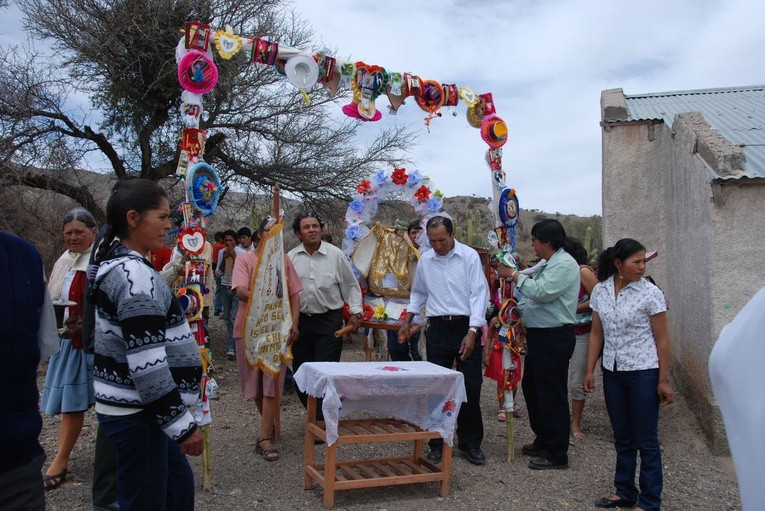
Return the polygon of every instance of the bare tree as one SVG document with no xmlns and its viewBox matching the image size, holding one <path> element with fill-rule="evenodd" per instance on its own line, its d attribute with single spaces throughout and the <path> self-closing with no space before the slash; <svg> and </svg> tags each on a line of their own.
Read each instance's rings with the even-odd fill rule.
<svg viewBox="0 0 765 511">
<path fill-rule="evenodd" d="M 36 168 L 57 169 L 85 167 L 97 157 L 118 177 L 133 174 L 156 180 L 174 174 L 179 154 L 178 140 L 182 127 L 179 111 L 181 90 L 176 77 L 175 48 L 181 36 L 179 30 L 187 20 L 201 20 L 218 27 L 229 25 L 242 35 L 267 35 L 293 47 L 311 49 L 311 29 L 287 8 L 286 0 L 27 0 L 21 4 L 26 29 L 32 36 L 53 42 L 53 55 L 41 55 L 20 47 L 0 56 L 0 182 L 52 189 L 69 196 L 101 216 L 101 212 L 89 190 L 62 180 L 56 172 L 38 172 Z M 201 125 L 208 133 L 204 159 L 216 168 L 224 183 L 255 193 L 268 189 L 275 183 L 304 202 L 319 203 L 346 197 L 353 184 L 377 167 L 401 164 L 401 155 L 414 140 L 410 131 L 399 127 L 384 130 L 366 146 L 360 146 L 354 134 L 359 121 L 338 120 L 329 113 L 338 106 L 318 87 L 311 92 L 312 102 L 306 105 L 296 90 L 272 68 L 256 65 L 242 52 L 230 60 L 217 59 L 219 78 L 217 87 L 204 98 L 205 113 Z"/>
</svg>

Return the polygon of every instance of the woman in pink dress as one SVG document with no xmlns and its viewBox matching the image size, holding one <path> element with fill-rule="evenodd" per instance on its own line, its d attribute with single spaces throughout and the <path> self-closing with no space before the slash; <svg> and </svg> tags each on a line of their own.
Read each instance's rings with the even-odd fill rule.
<svg viewBox="0 0 765 511">
<path fill-rule="evenodd" d="M 245 399 L 254 401 L 261 415 L 260 430 L 256 445 L 256 452 L 261 455 L 268 461 L 276 461 L 279 457 L 279 451 L 275 447 L 273 441 L 275 408 L 279 404 L 275 402 L 276 386 L 283 387 L 287 367 L 284 360 L 281 364 L 278 378 L 272 376 L 256 366 L 251 366 L 247 361 L 243 336 L 245 318 L 250 291 L 249 287 L 261 253 L 260 246 L 256 250 L 238 255 L 232 274 L 232 287 L 240 301 L 234 325 L 234 336 L 236 343 L 236 361 L 241 388 Z M 298 336 L 299 294 L 302 289 L 301 283 L 290 260 L 285 253 L 284 262 L 292 320 L 292 327 L 287 342 L 290 347 Z M 258 230 L 258 239 L 262 239 L 263 233 L 268 227 L 268 219 L 262 222 Z"/>
</svg>

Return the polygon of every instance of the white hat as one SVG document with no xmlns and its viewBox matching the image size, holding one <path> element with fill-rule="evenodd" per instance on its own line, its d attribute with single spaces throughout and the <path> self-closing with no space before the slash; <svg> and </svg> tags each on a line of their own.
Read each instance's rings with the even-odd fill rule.
<svg viewBox="0 0 765 511">
<path fill-rule="evenodd" d="M 317 82 L 319 75 L 319 68 L 312 56 L 301 54 L 292 57 L 288 59 L 285 65 L 285 74 L 290 83 L 302 90 L 307 89 Z"/>
</svg>

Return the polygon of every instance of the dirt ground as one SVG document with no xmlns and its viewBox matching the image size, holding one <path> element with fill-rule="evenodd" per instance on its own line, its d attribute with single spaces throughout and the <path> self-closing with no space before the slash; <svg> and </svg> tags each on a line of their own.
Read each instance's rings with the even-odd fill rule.
<svg viewBox="0 0 765 511">
<path fill-rule="evenodd" d="M 530 510 L 593 510 L 592 501 L 612 492 L 614 456 L 610 426 L 605 409 L 601 386 L 588 398 L 583 419 L 586 441 L 570 447 L 570 469 L 561 471 L 534 471 L 527 467 L 528 458 L 520 454 L 521 445 L 533 439 L 525 416 L 515 420 L 515 459 L 509 464 L 506 459 L 505 425 L 496 420 L 497 406 L 494 381 L 485 379 L 482 392 L 482 407 L 485 435 L 482 447 L 487 457 L 487 465 L 477 467 L 455 452 L 451 491 L 447 497 L 439 497 L 436 483 L 336 492 L 335 510 L 486 510 L 507 509 Z M 201 458 L 190 458 L 196 479 L 196 508 L 214 511 L 256 509 L 279 510 L 310 510 L 322 507 L 321 488 L 303 489 L 302 471 L 305 412 L 295 394 L 286 394 L 281 402 L 282 438 L 277 444 L 281 459 L 270 463 L 254 452 L 259 417 L 253 403 L 244 402 L 240 395 L 235 362 L 226 360 L 223 324 L 218 318 L 212 318 L 213 350 L 220 398 L 212 402 L 212 492 L 202 490 Z M 698 425 L 681 395 L 676 394 L 676 402 L 661 409 L 660 430 L 664 467 L 663 510 L 732 510 L 741 509 L 731 458 L 713 456 L 706 447 Z M 48 510 L 91 510 L 92 466 L 96 424 L 95 413 L 91 410 L 86 415 L 85 427 L 70 461 L 70 475 L 65 485 L 46 494 Z M 392 452 L 408 451 L 409 447 L 402 444 L 377 444 L 370 446 L 343 446 L 338 455 L 346 459 L 390 456 Z M 57 446 L 58 417 L 45 417 L 41 441 L 51 460 Z M 356 334 L 351 344 L 344 345 L 343 360 L 363 361 L 363 336 Z M 47 367 L 44 363 L 40 369 L 40 387 Z M 322 455 L 326 447 L 317 446 L 317 455 Z"/>
</svg>

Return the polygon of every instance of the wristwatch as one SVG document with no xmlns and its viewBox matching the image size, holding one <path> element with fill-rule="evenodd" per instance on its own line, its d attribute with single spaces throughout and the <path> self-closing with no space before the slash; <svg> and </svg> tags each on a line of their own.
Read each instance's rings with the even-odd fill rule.
<svg viewBox="0 0 765 511">
<path fill-rule="evenodd" d="M 472 334 L 477 334 L 478 332 L 478 328 L 473 326 L 472 326 L 470 327 L 469 327 L 468 331 L 474 333 Z"/>
</svg>

